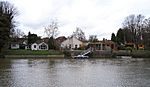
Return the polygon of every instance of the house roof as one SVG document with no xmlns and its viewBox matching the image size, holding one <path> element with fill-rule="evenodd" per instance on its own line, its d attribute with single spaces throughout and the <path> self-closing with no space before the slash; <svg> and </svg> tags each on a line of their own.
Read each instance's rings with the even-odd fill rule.
<svg viewBox="0 0 150 87">
<path fill-rule="evenodd" d="M 41 40 L 46 43 L 48 43 L 49 39 L 48 37 L 44 38 Z"/>
<path fill-rule="evenodd" d="M 78 42 L 83 43 L 83 42 L 79 40 L 75 37 L 68 37 L 67 39 L 62 42 L 63 43 L 64 43 L 77 40 Z"/>
<path fill-rule="evenodd" d="M 48 44 L 44 42 L 40 42 L 42 43 L 39 43 L 39 45 L 44 45 L 42 44 L 47 45 L 48 45 Z"/>
<path fill-rule="evenodd" d="M 55 40 L 59 43 L 61 43 L 67 39 L 65 36 L 59 36 L 61 37 L 57 37 Z"/>
<path fill-rule="evenodd" d="M 37 40 L 35 43 L 39 44 L 43 42 L 46 43 L 48 43 L 48 40 L 42 39 L 41 40 Z"/>
<path fill-rule="evenodd" d="M 103 41 L 93 42 L 89 44 L 102 44 L 100 43 L 105 44 L 114 44 L 116 43 L 110 40 L 101 40 Z"/>
<path fill-rule="evenodd" d="M 38 41 L 40 42 L 36 42 L 30 45 L 32 45 L 36 44 L 37 45 L 43 45 L 41 44 L 49 45 L 47 43 L 43 42 Z"/>
<path fill-rule="evenodd" d="M 25 38 L 17 38 L 13 39 L 11 43 L 16 44 L 23 44 L 23 42 L 26 42 L 27 44 L 27 39 Z"/>
<path fill-rule="evenodd" d="M 102 43 L 110 44 L 114 44 L 116 43 L 110 40 L 105 40 L 101 42 L 104 42 Z"/>
</svg>

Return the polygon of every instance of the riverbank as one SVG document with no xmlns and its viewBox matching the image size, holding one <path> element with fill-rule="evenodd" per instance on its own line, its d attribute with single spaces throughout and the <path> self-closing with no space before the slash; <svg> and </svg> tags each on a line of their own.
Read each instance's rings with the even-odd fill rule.
<svg viewBox="0 0 150 87">
<path fill-rule="evenodd" d="M 63 52 L 56 50 L 7 50 L 6 52 L 5 50 L 5 55 L 62 55 L 63 53 Z"/>
<path fill-rule="evenodd" d="M 96 50 L 93 52 L 91 52 L 85 55 L 90 57 L 88 58 L 96 58 L 94 59 L 101 58 L 112 58 L 112 51 L 102 50 Z M 72 57 L 73 59 L 73 57 L 81 54 L 84 50 L 74 50 L 70 51 L 66 50 L 68 51 L 64 51 L 65 56 L 68 57 Z M 113 56 L 113 58 L 114 58 L 114 57 Z"/>
<path fill-rule="evenodd" d="M 115 51 L 101 50 L 97 50 L 88 55 L 90 58 L 118 58 L 118 56 L 128 56 L 134 58 L 150 58 L 150 51 L 148 50 L 131 50 L 133 51 L 129 50 L 119 50 Z M 72 55 L 75 56 L 81 53 L 83 51 L 79 50 L 75 50 L 77 51 L 70 51 L 71 57 Z M 69 54 L 69 52 L 65 53 L 68 54 Z"/>
<path fill-rule="evenodd" d="M 117 58 L 119 56 L 129 56 L 133 58 L 150 58 L 150 51 L 148 50 L 131 50 L 133 51 L 127 50 L 123 50 L 113 51 L 101 50 L 97 50 L 87 55 L 91 58 Z M 73 50 L 71 51 L 67 50 L 69 51 L 64 51 L 65 58 L 66 57 L 71 58 L 72 56 L 76 56 L 80 54 L 80 53 L 84 51 L 82 50 Z"/>
<path fill-rule="evenodd" d="M 38 51 L 26 50 L 7 50 L 5 53 L 4 57 L 7 58 L 64 58 L 64 56 L 63 52 L 55 50 L 51 50 L 45 51 L 46 50 L 42 51 Z"/>
<path fill-rule="evenodd" d="M 112 57 L 121 56 L 131 56 L 133 58 L 150 58 L 150 51 L 148 50 L 131 50 L 133 51 L 127 50 L 118 50 L 120 51 L 115 51 L 112 53 Z"/>
<path fill-rule="evenodd" d="M 26 50 L 8 50 L 5 52 L 5 56 L 3 57 L 8 58 L 71 58 L 72 55 L 75 55 L 80 54 L 83 50 L 67 51 L 62 51 L 64 52 L 55 50 L 42 51 L 38 51 Z M 150 51 L 146 50 L 131 50 L 133 51 L 127 50 L 121 50 L 117 51 L 95 51 L 87 56 L 90 56 L 90 58 L 117 58 L 119 56 L 131 56 L 133 58 L 150 58 Z"/>
<path fill-rule="evenodd" d="M 64 55 L 5 55 L 5 58 L 64 58 Z"/>
</svg>

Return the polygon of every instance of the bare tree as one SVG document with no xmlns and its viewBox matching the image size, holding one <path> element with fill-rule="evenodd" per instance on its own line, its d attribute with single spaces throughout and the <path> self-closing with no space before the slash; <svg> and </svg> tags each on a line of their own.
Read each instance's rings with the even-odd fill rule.
<svg viewBox="0 0 150 87">
<path fill-rule="evenodd" d="M 89 37 L 89 41 L 92 42 L 97 42 L 98 40 L 97 35 L 90 35 Z"/>
<path fill-rule="evenodd" d="M 146 48 L 150 49 L 150 18 L 146 19 L 144 21 L 144 27 L 142 32 L 142 36 L 143 42 Z"/>
<path fill-rule="evenodd" d="M 141 32 L 143 28 L 143 21 L 145 17 L 143 15 L 139 14 L 140 15 L 135 16 L 137 15 L 130 15 L 127 17 L 126 17 L 124 22 L 123 23 L 123 29 L 129 29 L 131 32 L 132 42 L 137 43 L 141 34 Z"/>
<path fill-rule="evenodd" d="M 150 16 L 149 18 L 144 20 L 143 26 L 144 28 L 144 32 L 150 32 Z"/>
<path fill-rule="evenodd" d="M 123 29 L 129 29 L 131 31 L 131 35 L 130 35 L 132 38 L 132 42 L 135 42 L 135 38 L 136 30 L 136 24 L 135 19 L 136 19 L 135 15 L 130 15 L 126 17 L 123 23 Z"/>
<path fill-rule="evenodd" d="M 14 33 L 13 34 L 13 38 L 19 38 L 24 36 L 26 34 L 24 32 L 19 29 L 15 29 Z"/>
<path fill-rule="evenodd" d="M 77 27 L 75 32 L 73 32 L 73 35 L 71 35 L 82 41 L 85 41 L 86 40 L 85 33 L 80 29 L 82 28 Z"/>
<path fill-rule="evenodd" d="M 137 36 L 136 41 L 139 42 L 139 38 L 141 37 L 143 29 L 144 25 L 143 27 L 144 22 L 144 18 L 145 18 L 143 15 L 139 14 L 138 16 L 137 14 L 136 21 L 136 38 Z"/>
<path fill-rule="evenodd" d="M 50 38 L 51 37 L 55 38 L 58 34 L 58 22 L 57 22 L 53 20 L 52 21 L 46 28 L 45 26 L 45 31 L 43 32 L 47 34 L 46 35 Z"/>
</svg>

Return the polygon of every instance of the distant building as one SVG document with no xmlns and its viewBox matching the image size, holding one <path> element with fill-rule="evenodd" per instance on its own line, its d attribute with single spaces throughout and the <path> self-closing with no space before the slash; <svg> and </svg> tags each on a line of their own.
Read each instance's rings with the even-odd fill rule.
<svg viewBox="0 0 150 87">
<path fill-rule="evenodd" d="M 136 44 L 134 43 L 127 43 L 126 42 L 125 47 L 136 48 Z"/>
<path fill-rule="evenodd" d="M 70 37 L 68 38 L 64 41 L 61 43 L 61 48 L 66 49 L 77 49 L 82 46 L 83 42 L 82 42 L 76 38 L 74 37 Z"/>
<path fill-rule="evenodd" d="M 19 49 L 19 43 L 17 42 L 12 42 L 10 46 L 11 49 Z"/>
<path fill-rule="evenodd" d="M 27 40 L 24 38 L 17 38 L 13 40 L 10 45 L 10 49 L 27 49 Z"/>
</svg>

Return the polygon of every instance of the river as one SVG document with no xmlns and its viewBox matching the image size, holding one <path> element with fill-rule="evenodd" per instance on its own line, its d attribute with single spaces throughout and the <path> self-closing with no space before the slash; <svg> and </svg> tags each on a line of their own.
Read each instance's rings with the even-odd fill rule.
<svg viewBox="0 0 150 87">
<path fill-rule="evenodd" d="M 150 87 L 150 59 L 136 58 L 138 59 L 0 59 L 0 87 Z"/>
</svg>

